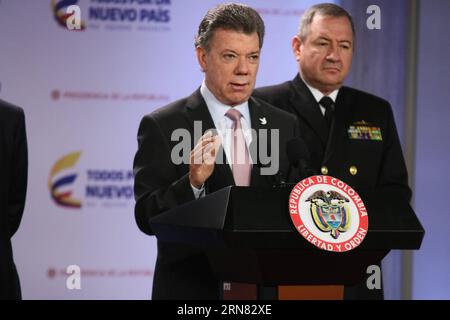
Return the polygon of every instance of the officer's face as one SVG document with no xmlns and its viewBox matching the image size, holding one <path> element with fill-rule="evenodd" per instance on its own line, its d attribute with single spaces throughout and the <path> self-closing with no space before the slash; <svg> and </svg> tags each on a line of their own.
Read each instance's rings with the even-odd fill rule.
<svg viewBox="0 0 450 320">
<path fill-rule="evenodd" d="M 300 71 L 304 80 L 310 85 L 320 90 L 322 93 L 327 94 L 340 87 L 349 71 L 351 65 L 353 50 L 353 35 L 350 22 L 346 17 L 335 17 L 318 15 L 314 17 L 310 27 L 309 33 L 303 43 L 298 37 L 294 37 L 292 44 L 296 59 L 300 64 Z"/>
<path fill-rule="evenodd" d="M 205 81 L 208 88 L 219 101 L 227 105 L 234 106 L 242 103 L 248 100 L 254 88 L 259 64 L 259 57 L 260 53 L 258 36 L 256 32 L 249 35 L 239 32 L 229 30 L 219 29 L 214 32 L 209 47 L 209 51 L 199 47 L 196 50 L 198 60 L 205 74 Z"/>
</svg>

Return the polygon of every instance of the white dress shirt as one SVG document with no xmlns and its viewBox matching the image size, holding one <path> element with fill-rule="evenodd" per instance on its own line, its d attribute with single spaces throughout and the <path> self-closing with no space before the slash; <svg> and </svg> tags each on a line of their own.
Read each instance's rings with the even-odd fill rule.
<svg viewBox="0 0 450 320">
<path fill-rule="evenodd" d="M 252 141 L 251 126 L 250 111 L 249 113 L 248 101 L 233 107 L 224 104 L 218 100 L 206 85 L 204 80 L 200 89 L 201 94 L 205 101 L 220 139 L 226 157 L 232 170 L 231 150 L 232 132 L 233 121 L 225 115 L 232 107 L 241 113 L 241 125 L 244 137 L 248 148 Z M 198 189 L 191 185 L 193 191 L 196 199 L 204 195 L 204 186 Z"/>
<path fill-rule="evenodd" d="M 319 103 L 320 101 L 325 95 L 319 90 L 310 86 L 302 77 L 302 79 L 305 84 L 309 89 L 317 102 L 318 102 L 322 115 L 324 116 L 325 114 L 326 109 Z M 333 91 L 327 96 L 330 97 L 333 101 L 335 103 L 336 103 L 336 99 L 339 91 L 339 89 L 337 89 Z"/>
</svg>

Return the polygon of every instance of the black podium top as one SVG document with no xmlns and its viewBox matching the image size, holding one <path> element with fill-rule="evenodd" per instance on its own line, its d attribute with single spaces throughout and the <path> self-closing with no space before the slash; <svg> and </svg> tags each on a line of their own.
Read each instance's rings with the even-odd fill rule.
<svg viewBox="0 0 450 320">
<path fill-rule="evenodd" d="M 367 267 L 374 264 L 379 264 L 384 256 L 392 249 L 419 249 L 424 235 L 424 230 L 411 207 L 407 202 L 397 198 L 389 190 L 365 192 L 358 189 L 359 195 L 364 201 L 369 217 L 368 232 L 363 243 L 353 250 L 339 253 L 321 250 L 312 245 L 299 234 L 291 221 L 288 209 L 288 199 L 292 186 L 268 189 L 264 188 L 236 187 L 228 187 L 154 217 L 150 222 L 153 230 L 159 241 L 187 244 L 202 248 L 207 255 L 216 277 L 222 280 L 270 285 L 291 284 L 337 284 L 352 285 L 361 281 L 366 274 Z"/>
<path fill-rule="evenodd" d="M 151 221 L 152 229 L 159 240 L 170 242 L 190 243 L 195 245 L 209 247 L 250 248 L 300 248 L 310 250 L 317 249 L 305 240 L 295 229 L 290 218 L 288 208 L 288 200 L 291 189 L 289 186 L 271 189 L 230 186 L 209 195 L 201 199 L 187 203 L 174 209 L 155 217 Z M 369 218 L 369 229 L 366 237 L 359 249 L 379 250 L 402 249 L 419 249 L 424 235 L 424 230 L 411 207 L 407 202 L 397 198 L 391 192 L 387 191 L 359 192 L 360 197 L 364 200 Z"/>
</svg>

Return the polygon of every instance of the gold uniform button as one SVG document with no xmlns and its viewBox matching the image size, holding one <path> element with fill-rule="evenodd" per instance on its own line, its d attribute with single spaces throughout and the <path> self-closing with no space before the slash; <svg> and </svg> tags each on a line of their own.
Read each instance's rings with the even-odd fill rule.
<svg viewBox="0 0 450 320">
<path fill-rule="evenodd" d="M 323 175 L 327 175 L 328 173 L 328 168 L 326 166 L 322 166 L 321 168 L 321 172 Z"/>
<path fill-rule="evenodd" d="M 350 174 L 354 176 L 357 174 L 357 170 L 358 171 L 356 166 L 351 166 L 349 169 Z"/>
</svg>

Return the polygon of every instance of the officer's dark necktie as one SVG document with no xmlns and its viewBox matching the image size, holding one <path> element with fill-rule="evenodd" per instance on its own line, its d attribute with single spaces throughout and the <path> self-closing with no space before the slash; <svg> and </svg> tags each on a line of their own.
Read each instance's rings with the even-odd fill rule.
<svg viewBox="0 0 450 320">
<path fill-rule="evenodd" d="M 328 96 L 324 96 L 319 102 L 319 104 L 323 106 L 326 109 L 324 117 L 327 123 L 328 129 L 329 130 L 330 130 L 332 121 L 334 116 L 334 104 L 333 100 L 329 97 Z"/>
</svg>

